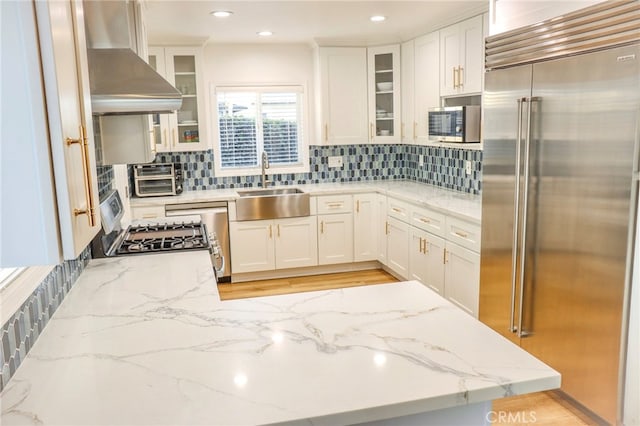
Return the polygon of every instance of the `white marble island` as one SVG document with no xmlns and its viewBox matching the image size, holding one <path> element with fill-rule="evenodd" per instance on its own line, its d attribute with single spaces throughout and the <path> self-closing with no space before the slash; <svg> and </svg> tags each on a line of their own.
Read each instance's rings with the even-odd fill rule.
<svg viewBox="0 0 640 426">
<path fill-rule="evenodd" d="M 206 251 L 93 260 L 58 310 L 2 394 L 2 424 L 127 425 L 215 425 L 283 423 L 302 424 L 347 424 L 380 420 L 421 413 L 420 423 L 431 420 L 441 425 L 443 417 L 480 424 L 488 422 L 484 415 L 494 398 L 560 387 L 560 375 L 417 282 L 409 282 L 231 301 L 219 301 Z"/>
</svg>

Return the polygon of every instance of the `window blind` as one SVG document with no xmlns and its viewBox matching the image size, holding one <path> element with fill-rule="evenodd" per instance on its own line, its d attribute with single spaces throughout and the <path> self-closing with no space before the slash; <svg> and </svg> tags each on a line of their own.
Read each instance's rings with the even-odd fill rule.
<svg viewBox="0 0 640 426">
<path fill-rule="evenodd" d="M 219 142 L 220 160 L 222 169 L 259 167 L 262 150 L 268 153 L 270 165 L 301 165 L 300 153 L 302 140 L 301 135 L 301 106 L 302 92 L 296 88 L 291 91 L 281 87 L 279 91 L 266 87 L 252 90 L 227 88 L 216 91 L 216 96 L 218 111 Z"/>
</svg>

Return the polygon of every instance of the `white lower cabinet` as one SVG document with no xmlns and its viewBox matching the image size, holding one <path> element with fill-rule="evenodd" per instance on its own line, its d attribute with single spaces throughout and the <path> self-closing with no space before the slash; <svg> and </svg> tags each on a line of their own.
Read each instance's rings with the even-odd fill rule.
<svg viewBox="0 0 640 426">
<path fill-rule="evenodd" d="M 135 219 L 149 220 L 162 218 L 165 217 L 165 210 L 164 205 L 160 205 L 156 206 L 140 206 L 132 207 L 132 217 Z"/>
<path fill-rule="evenodd" d="M 243 273 L 312 266 L 317 265 L 317 242 L 316 217 L 311 216 L 307 217 L 282 219 L 274 220 L 233 222 L 229 223 L 231 238 L 231 250 L 232 270 L 236 273 Z"/>
<path fill-rule="evenodd" d="M 353 262 L 354 258 L 353 253 L 353 245 L 354 241 L 353 236 L 353 216 L 350 212 L 341 214 L 323 215 L 317 216 L 318 230 L 318 265 L 326 265 Z"/>
<path fill-rule="evenodd" d="M 472 251 L 459 246 L 453 243 L 447 242 L 445 249 L 444 260 L 445 292 L 444 296 L 449 300 L 476 318 L 478 317 L 479 291 L 480 255 Z"/>
<path fill-rule="evenodd" d="M 275 251 L 275 268 L 279 269 L 303 267 L 314 266 L 318 264 L 317 225 L 314 216 L 307 216 L 309 217 L 281 219 L 274 221 Z"/>
<path fill-rule="evenodd" d="M 409 225 L 395 218 L 389 217 L 387 219 L 386 231 L 387 253 L 387 266 L 403 279 L 406 279 L 409 275 L 409 247 L 408 243 L 409 237 Z"/>
<path fill-rule="evenodd" d="M 359 194 L 354 196 L 353 216 L 354 240 L 354 261 L 369 261 L 378 259 L 379 247 L 378 249 L 379 242 L 378 231 L 378 195 L 375 193 Z"/>
<path fill-rule="evenodd" d="M 445 268 L 444 259 L 445 241 L 444 239 L 414 227 L 410 227 L 410 240 L 409 245 L 410 257 L 409 261 L 410 269 L 410 279 L 420 281 L 439 294 L 444 296 L 445 290 Z"/>
<path fill-rule="evenodd" d="M 377 242 L 377 259 L 382 265 L 387 265 L 387 196 L 379 194 L 377 196 L 377 210 L 376 225 L 373 232 L 376 236 Z"/>
<path fill-rule="evenodd" d="M 477 319 L 479 294 L 479 225 L 467 222 L 455 217 L 451 217 L 439 212 L 388 197 L 386 204 L 386 219 L 384 233 L 386 237 L 386 265 L 398 276 L 404 279 L 418 280 Z"/>
<path fill-rule="evenodd" d="M 231 239 L 231 250 L 232 272 L 237 273 L 252 272 L 270 270 L 275 269 L 275 246 L 273 238 L 273 221 L 247 221 L 245 222 L 233 222 L 229 223 Z"/>
</svg>

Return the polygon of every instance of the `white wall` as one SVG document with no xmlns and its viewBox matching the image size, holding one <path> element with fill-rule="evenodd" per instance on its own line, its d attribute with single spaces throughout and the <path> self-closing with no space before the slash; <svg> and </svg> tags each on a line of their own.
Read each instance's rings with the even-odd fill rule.
<svg viewBox="0 0 640 426">
<path fill-rule="evenodd" d="M 308 127 L 308 141 L 310 145 L 315 145 L 314 76 L 314 53 L 313 48 L 305 44 L 279 44 L 275 45 L 267 44 L 210 44 L 204 47 L 204 76 L 207 93 L 207 107 L 210 117 L 211 107 L 209 96 L 212 84 L 236 85 L 269 84 L 301 84 L 306 86 L 306 100 Z"/>
<path fill-rule="evenodd" d="M 490 35 L 496 34 L 524 26 L 537 23 L 544 20 L 555 17 L 601 2 L 602 1 L 586 0 L 560 1 L 554 0 L 490 0 Z"/>
</svg>

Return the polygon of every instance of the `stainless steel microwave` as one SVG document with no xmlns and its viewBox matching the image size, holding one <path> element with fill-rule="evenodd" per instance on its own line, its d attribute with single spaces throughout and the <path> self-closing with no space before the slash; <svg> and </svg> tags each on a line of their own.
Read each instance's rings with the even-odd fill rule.
<svg viewBox="0 0 640 426">
<path fill-rule="evenodd" d="M 428 109 L 428 122 L 429 140 L 439 142 L 469 143 L 480 142 L 480 120 L 481 122 L 480 106 L 471 105 L 469 106 L 461 106 L 437 108 Z"/>
</svg>

